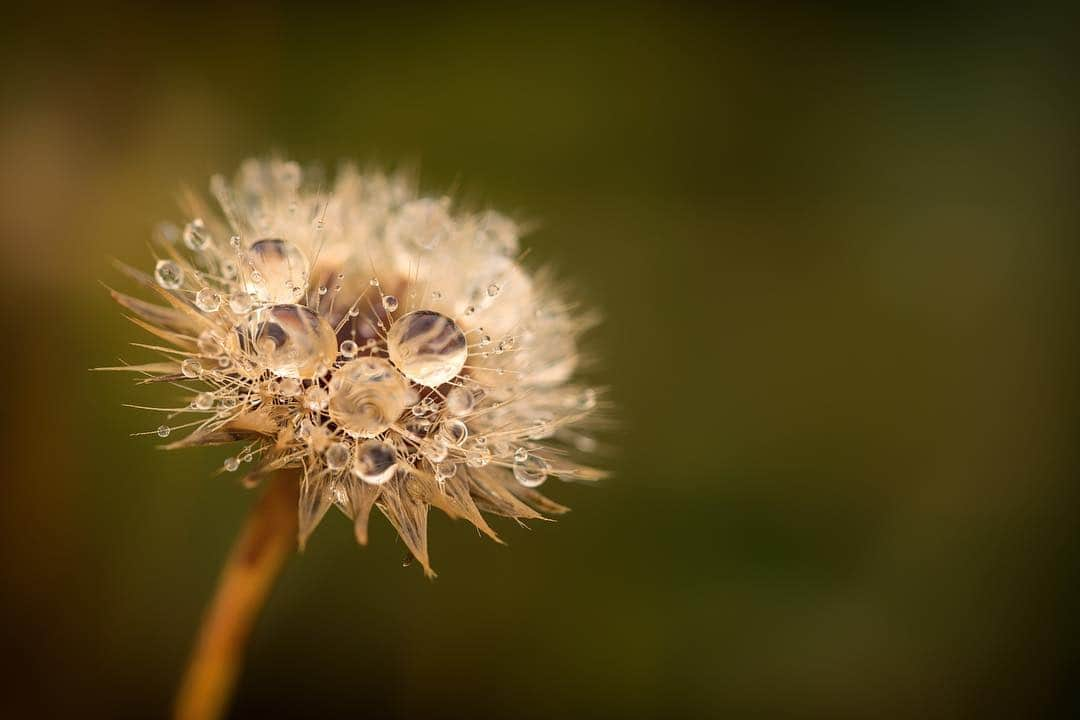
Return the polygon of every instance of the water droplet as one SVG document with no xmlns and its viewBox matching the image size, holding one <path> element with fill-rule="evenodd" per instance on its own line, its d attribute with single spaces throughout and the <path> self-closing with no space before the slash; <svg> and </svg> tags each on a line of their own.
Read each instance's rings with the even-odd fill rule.
<svg viewBox="0 0 1080 720">
<path fill-rule="evenodd" d="M 162 287 L 169 290 L 174 290 L 180 287 L 183 281 L 183 271 L 175 261 L 162 259 L 157 261 L 155 268 L 155 278 L 158 284 Z"/>
<path fill-rule="evenodd" d="M 489 335 L 483 334 L 479 340 L 479 344 L 481 347 L 485 347 L 489 345 L 493 341 Z"/>
<path fill-rule="evenodd" d="M 452 319 L 442 314 L 427 310 L 420 310 L 403 315 L 390 329 L 387 339 L 389 358 L 411 380 L 427 387 L 436 387 L 454 378 L 462 369 L 469 354 L 465 335 Z"/>
<path fill-rule="evenodd" d="M 320 412 L 326 409 L 329 403 L 329 394 L 325 389 L 318 385 L 313 385 L 304 392 L 303 399 L 304 406 L 308 409 L 314 412 Z"/>
<path fill-rule="evenodd" d="M 541 458 L 527 453 L 525 459 L 519 459 L 516 454 L 513 470 L 514 476 L 521 485 L 528 487 L 536 487 L 542 484 L 546 479 L 550 470 L 548 463 Z"/>
<path fill-rule="evenodd" d="M 170 427 L 166 425 L 162 425 L 158 427 L 156 432 L 158 436 L 163 438 L 168 437 L 171 431 Z"/>
<path fill-rule="evenodd" d="M 408 385 L 394 367 L 384 359 L 375 357 L 363 357 L 346 363 L 338 368 L 330 382 L 330 397 L 329 408 L 330 416 L 350 435 L 361 437 L 372 437 L 388 429 L 392 423 L 398 419 L 406 407 Z"/>
<path fill-rule="evenodd" d="M 494 297 L 498 295 L 500 288 L 498 284 L 492 283 L 487 286 L 487 295 L 490 297 Z"/>
<path fill-rule="evenodd" d="M 218 310 L 221 304 L 221 297 L 218 292 L 208 287 L 204 287 L 196 293 L 195 302 L 198 307 L 205 312 L 214 312 Z"/>
<path fill-rule="evenodd" d="M 393 312 L 397 310 L 399 305 L 399 302 L 396 296 L 392 295 L 385 295 L 382 299 L 382 303 L 385 309 L 389 312 Z"/>
<path fill-rule="evenodd" d="M 339 350 L 341 355 L 346 358 L 350 359 L 356 356 L 359 350 L 359 347 L 355 341 L 351 340 L 345 340 L 340 345 Z"/>
<path fill-rule="evenodd" d="M 252 310 L 254 299 L 250 293 L 240 290 L 231 293 L 229 300 L 229 306 L 233 313 L 242 316 L 247 314 Z"/>
<path fill-rule="evenodd" d="M 326 286 L 319 286 L 318 291 L 319 296 L 323 296 L 327 294 L 328 290 Z"/>
<path fill-rule="evenodd" d="M 480 443 L 478 438 L 473 447 L 468 451 L 466 461 L 469 466 L 477 468 L 487 466 L 490 462 L 492 453 L 485 443 Z"/>
<path fill-rule="evenodd" d="M 238 458 L 231 456 L 225 459 L 223 463 L 224 469 L 229 472 L 233 472 L 237 470 L 240 466 L 240 462 Z"/>
<path fill-rule="evenodd" d="M 349 463 L 350 455 L 349 446 L 341 442 L 333 442 L 327 449 L 325 453 L 325 459 L 327 467 L 332 470 L 338 470 L 343 468 Z"/>
<path fill-rule="evenodd" d="M 442 438 L 436 437 L 425 439 L 420 446 L 420 452 L 426 459 L 433 463 L 438 463 L 444 460 L 448 454 L 448 448 L 446 443 Z"/>
<path fill-rule="evenodd" d="M 278 383 L 277 388 L 278 393 L 286 397 L 296 397 L 300 392 L 302 387 L 300 381 L 295 378 L 288 377 L 286 378 L 281 378 Z"/>
<path fill-rule="evenodd" d="M 396 454 L 394 448 L 386 443 L 375 440 L 368 440 L 359 447 L 353 468 L 353 472 L 364 482 L 375 485 L 383 484 L 392 478 L 396 470 Z"/>
<path fill-rule="evenodd" d="M 435 467 L 436 476 L 439 480 L 444 481 L 455 476 L 457 469 L 457 465 L 451 461 L 441 461 Z"/>
<path fill-rule="evenodd" d="M 250 452 L 246 452 L 241 458 L 242 462 L 247 463 L 252 462 L 253 458 L 253 454 Z"/>
<path fill-rule="evenodd" d="M 196 408 L 203 410 L 207 410 L 213 407 L 216 398 L 212 392 L 202 392 L 195 397 L 194 404 Z"/>
<path fill-rule="evenodd" d="M 406 203 L 401 207 L 398 213 L 387 225 L 386 235 L 389 246 L 401 254 L 410 255 L 419 251 L 430 251 L 448 238 L 452 229 L 452 222 L 447 211 L 446 204 L 430 198 L 423 198 Z"/>
<path fill-rule="evenodd" d="M 249 261 L 251 269 L 245 289 L 261 302 L 276 303 L 285 303 L 293 301 L 296 296 L 295 289 L 299 288 L 302 293 L 308 282 L 309 264 L 302 252 L 294 244 L 282 239 L 273 238 L 256 241 L 251 247 Z"/>
<path fill-rule="evenodd" d="M 195 378 L 201 375 L 203 370 L 200 362 L 192 358 L 187 358 L 181 364 L 181 373 L 188 378 Z"/>
<path fill-rule="evenodd" d="M 475 403 L 475 399 L 473 393 L 468 389 L 464 387 L 453 387 L 446 393 L 446 408 L 452 414 L 458 416 L 466 415 L 473 410 Z"/>
<path fill-rule="evenodd" d="M 183 234 L 183 239 L 186 246 L 194 251 L 201 252 L 208 247 L 211 241 L 211 237 L 201 218 L 195 218 L 184 227 Z"/>
<path fill-rule="evenodd" d="M 442 423 L 439 430 L 440 436 L 450 445 L 460 446 L 465 441 L 468 436 L 468 427 L 464 422 L 458 419 L 451 419 Z"/>
<path fill-rule="evenodd" d="M 431 291 L 431 296 L 433 300 L 441 300 L 443 296 L 442 292 L 438 290 Z"/>
<path fill-rule="evenodd" d="M 528 450 L 524 447 L 519 447 L 514 454 L 514 458 L 516 462 L 525 462 L 529 456 Z"/>
<path fill-rule="evenodd" d="M 156 234 L 163 242 L 170 244 L 175 243 L 180 236 L 180 232 L 176 225 L 170 222 L 162 222 L 157 225 L 155 229 Z"/>
<path fill-rule="evenodd" d="M 216 336 L 211 330 L 205 330 L 201 332 L 197 341 L 197 345 L 200 352 L 205 355 L 214 356 L 218 355 L 221 351 L 221 344 Z"/>
<path fill-rule="evenodd" d="M 337 342 L 333 330 L 323 318 L 304 306 L 285 304 L 279 304 L 266 309 L 260 313 L 261 320 L 254 334 L 255 349 L 259 361 L 274 374 L 283 377 L 311 378 L 316 376 L 318 370 L 332 364 L 337 355 Z"/>
<path fill-rule="evenodd" d="M 374 287 L 378 287 L 380 285 L 380 281 L 378 279 L 373 277 L 369 281 L 370 286 Z"/>
<path fill-rule="evenodd" d="M 232 235 L 230 238 L 230 245 L 235 249 L 239 249 L 241 246 L 241 239 L 239 235 Z"/>
</svg>

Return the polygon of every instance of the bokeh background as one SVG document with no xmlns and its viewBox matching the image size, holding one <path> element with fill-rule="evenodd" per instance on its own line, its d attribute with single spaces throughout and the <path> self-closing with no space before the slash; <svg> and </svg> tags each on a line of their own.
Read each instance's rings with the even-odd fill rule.
<svg viewBox="0 0 1080 720">
<path fill-rule="evenodd" d="M 128 379 L 86 371 L 138 355 L 139 331 L 121 318 L 98 281 L 124 286 L 108 257 L 147 263 L 146 241 L 158 220 L 178 220 L 176 194 L 251 155 L 280 151 L 301 160 L 418 163 L 424 187 L 538 219 L 532 261 L 552 263 L 607 315 L 591 346 L 606 361 L 597 373 L 620 406 L 610 482 L 550 488 L 573 512 L 553 525 L 500 528 L 510 547 L 487 543 L 465 525 L 437 517 L 430 528 L 437 581 L 401 564 L 404 548 L 380 517 L 369 548 L 356 547 L 346 520 L 332 514 L 283 576 L 257 628 L 233 717 L 975 717 L 1061 713 L 1072 703 L 1070 662 L 1077 660 L 1077 527 L 1078 133 L 1076 13 L 1012 4 L 969 12 L 893 7 L 655 4 L 593 6 L 538 2 L 381 7 L 296 4 L 28 6 L 7 11 L 0 35 L 0 291 L 3 301 L 3 478 L 0 482 L 0 715 L 138 718 L 164 716 L 218 570 L 253 495 L 216 473 L 223 451 L 162 452 L 131 433 L 156 427 L 157 418 L 119 406 L 147 399 Z"/>
</svg>

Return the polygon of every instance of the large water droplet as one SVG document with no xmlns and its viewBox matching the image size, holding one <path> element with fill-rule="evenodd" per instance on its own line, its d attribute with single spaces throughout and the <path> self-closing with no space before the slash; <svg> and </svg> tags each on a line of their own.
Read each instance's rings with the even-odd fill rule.
<svg viewBox="0 0 1080 720">
<path fill-rule="evenodd" d="M 294 245 L 286 240 L 273 238 L 260 240 L 251 245 L 249 256 L 250 267 L 246 276 L 245 289 L 261 302 L 278 303 L 294 302 L 305 292 L 308 282 L 309 264 L 302 252 Z"/>
<path fill-rule="evenodd" d="M 160 286 L 169 290 L 174 290 L 179 288 L 183 281 L 183 271 L 175 261 L 163 259 L 157 261 L 155 268 L 155 279 Z"/>
<path fill-rule="evenodd" d="M 516 454 L 513 469 L 514 476 L 521 485 L 528 487 L 535 487 L 541 485 L 546 479 L 550 470 L 548 463 L 537 455 L 527 454 L 525 458 L 520 460 Z"/>
<path fill-rule="evenodd" d="M 333 363 L 337 353 L 337 342 L 333 330 L 323 318 L 304 306 L 285 304 L 270 306 L 259 314 L 259 321 L 254 334 L 256 353 L 260 362 L 273 373 L 281 377 L 312 378 L 321 369 Z"/>
<path fill-rule="evenodd" d="M 436 387 L 452 379 L 460 372 L 466 361 L 468 354 L 467 340 L 460 327 L 450 318 L 443 314 L 428 310 L 419 310 L 407 314 L 394 323 L 387 336 L 389 358 L 410 380 L 429 387 Z"/>
<path fill-rule="evenodd" d="M 329 412 L 332 418 L 349 434 L 361 437 L 372 437 L 386 430 L 405 410 L 409 387 L 406 382 L 392 365 L 384 359 L 375 357 L 363 357 L 346 363 L 338 368 L 330 382 Z"/>
<path fill-rule="evenodd" d="M 359 447 L 352 471 L 362 480 L 367 483 L 377 485 L 383 484 L 393 477 L 396 469 L 396 454 L 393 447 L 386 443 L 375 440 L 368 440 Z"/>
</svg>

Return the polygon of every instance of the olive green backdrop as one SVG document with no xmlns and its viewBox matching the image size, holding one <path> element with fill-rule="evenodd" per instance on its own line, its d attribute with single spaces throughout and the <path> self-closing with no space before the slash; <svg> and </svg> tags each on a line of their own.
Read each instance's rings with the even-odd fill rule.
<svg viewBox="0 0 1080 720">
<path fill-rule="evenodd" d="M 280 151 L 301 160 L 419 164 L 424 187 L 538 220 L 530 262 L 554 264 L 607 319 L 591 339 L 621 423 L 609 438 L 611 481 L 548 488 L 574 511 L 554 525 L 496 525 L 510 545 L 502 548 L 439 516 L 430 527 L 436 582 L 400 564 L 405 549 L 380 519 L 369 548 L 357 548 L 346 520 L 332 514 L 285 573 L 258 625 L 234 717 L 532 718 L 769 716 L 952 717 L 1062 712 L 1077 644 L 1076 399 L 1078 305 L 1076 17 L 1019 4 L 969 13 L 945 10 L 549 4 L 385 7 L 317 5 L 27 7 L 10 12 L 0 32 L 0 290 L 3 300 L 3 477 L 0 481 L 0 635 L 9 666 L 0 680 L 0 712 L 6 716 L 164 716 L 198 621 L 252 494 L 216 473 L 224 451 L 165 453 L 130 433 L 157 427 L 158 418 L 119 406 L 162 396 L 86 368 L 142 357 L 126 343 L 143 339 L 110 303 L 99 282 L 124 285 L 107 258 L 149 262 L 145 245 L 157 220 L 178 220 L 176 194 L 251 155 Z"/>
</svg>

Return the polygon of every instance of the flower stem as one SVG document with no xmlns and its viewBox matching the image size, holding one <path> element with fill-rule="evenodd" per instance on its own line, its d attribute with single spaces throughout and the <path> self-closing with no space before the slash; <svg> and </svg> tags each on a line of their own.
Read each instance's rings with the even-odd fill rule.
<svg viewBox="0 0 1080 720">
<path fill-rule="evenodd" d="M 223 569 L 215 595 L 206 613 L 176 701 L 174 717 L 178 720 L 216 720 L 224 715 L 241 669 L 247 642 L 255 621 L 280 571 L 296 545 L 297 525 L 298 481 L 294 472 L 281 472 L 272 477 L 268 488 L 252 509 Z"/>
</svg>

